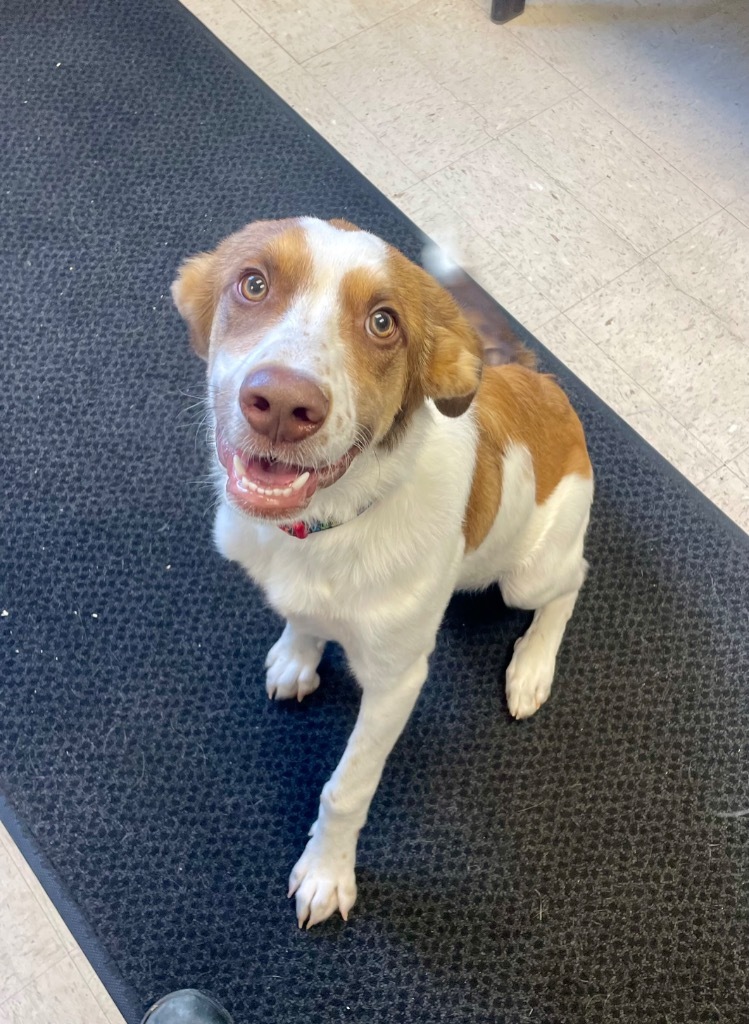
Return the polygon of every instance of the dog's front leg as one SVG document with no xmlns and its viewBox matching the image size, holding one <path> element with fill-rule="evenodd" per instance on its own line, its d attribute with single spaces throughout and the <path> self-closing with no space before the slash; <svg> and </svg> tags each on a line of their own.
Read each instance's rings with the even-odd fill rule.
<svg viewBox="0 0 749 1024">
<path fill-rule="evenodd" d="M 427 655 L 423 654 L 396 678 L 389 681 L 359 679 L 363 687 L 359 716 L 340 763 L 322 791 L 318 817 L 312 828 L 306 849 L 291 873 L 288 896 L 296 895 L 296 909 L 299 926 L 311 927 L 327 918 L 338 909 L 345 920 L 356 899 L 355 863 L 358 835 L 364 824 L 387 758 L 407 721 L 427 675 Z"/>
<path fill-rule="evenodd" d="M 325 647 L 325 641 L 307 632 L 291 619 L 288 619 L 282 635 L 269 651 L 265 664 L 266 670 L 266 691 L 271 699 L 281 700 L 295 698 L 299 701 L 317 689 L 320 681 L 317 669 Z"/>
</svg>

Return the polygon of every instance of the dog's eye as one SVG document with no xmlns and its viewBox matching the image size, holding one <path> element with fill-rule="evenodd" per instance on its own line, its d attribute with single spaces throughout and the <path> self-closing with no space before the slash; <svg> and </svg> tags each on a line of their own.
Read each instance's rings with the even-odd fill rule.
<svg viewBox="0 0 749 1024">
<path fill-rule="evenodd" d="M 377 310 L 369 316 L 367 323 L 367 330 L 376 337 L 383 339 L 392 336 L 396 329 L 396 322 L 394 316 L 386 310 Z"/>
<path fill-rule="evenodd" d="M 262 300 L 266 296 L 268 289 L 268 285 L 263 275 L 255 271 L 243 275 L 239 283 L 239 288 L 241 293 L 244 298 L 250 301 L 255 302 Z"/>
</svg>

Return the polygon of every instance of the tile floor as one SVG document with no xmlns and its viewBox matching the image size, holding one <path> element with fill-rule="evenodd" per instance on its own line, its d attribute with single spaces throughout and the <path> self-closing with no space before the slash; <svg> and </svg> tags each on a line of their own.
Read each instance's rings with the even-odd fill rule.
<svg viewBox="0 0 749 1024">
<path fill-rule="evenodd" d="M 739 0 L 529 0 L 526 15 L 505 27 L 491 25 L 485 0 L 187 0 L 186 5 L 427 233 L 458 246 L 474 276 L 614 409 L 740 525 L 749 532 L 749 73 L 749 5 Z M 120 1024 L 122 1019 L 7 833 L 0 827 L 0 1024 Z"/>
</svg>

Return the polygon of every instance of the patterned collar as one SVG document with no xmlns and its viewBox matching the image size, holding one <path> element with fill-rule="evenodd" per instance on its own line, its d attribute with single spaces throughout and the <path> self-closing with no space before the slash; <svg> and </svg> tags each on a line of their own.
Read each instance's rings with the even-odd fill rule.
<svg viewBox="0 0 749 1024">
<path fill-rule="evenodd" d="M 289 524 L 279 524 L 279 528 L 290 536 L 299 539 L 306 539 L 308 536 L 335 528 L 353 520 L 364 513 L 374 504 L 371 502 L 367 505 L 358 511 L 354 517 L 350 520 L 339 521 L 333 520 L 314 520 L 308 523 L 300 521 Z"/>
</svg>

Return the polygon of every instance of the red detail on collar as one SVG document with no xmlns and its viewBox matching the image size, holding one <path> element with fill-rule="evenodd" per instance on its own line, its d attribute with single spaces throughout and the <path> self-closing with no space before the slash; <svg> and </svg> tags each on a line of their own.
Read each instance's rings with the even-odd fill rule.
<svg viewBox="0 0 749 1024">
<path fill-rule="evenodd" d="M 309 535 L 309 531 L 307 525 L 301 521 L 286 525 L 281 525 L 281 529 L 288 534 L 299 539 L 304 539 Z"/>
</svg>

